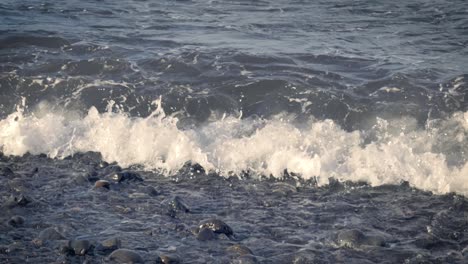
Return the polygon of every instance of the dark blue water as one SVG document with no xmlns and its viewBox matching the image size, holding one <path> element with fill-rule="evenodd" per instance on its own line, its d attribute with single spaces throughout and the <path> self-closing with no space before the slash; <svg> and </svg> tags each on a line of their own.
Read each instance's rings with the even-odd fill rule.
<svg viewBox="0 0 468 264">
<path fill-rule="evenodd" d="M 175 256 L 183 263 L 385 263 L 466 263 L 468 171 L 468 4 L 464 0 L 410 1 L 394 3 L 387 1 L 128 1 L 0 1 L 0 142 L 2 177 L 0 196 L 5 212 L 0 241 L 0 260 L 7 262 L 106 262 L 110 252 L 80 255 L 59 251 L 57 242 L 36 243 L 41 229 L 55 227 L 67 240 L 88 239 L 94 247 L 108 237 L 120 237 L 123 248 L 133 249 L 150 263 L 163 253 Z M 235 238 L 214 234 L 214 241 L 197 240 L 198 230 L 191 230 L 206 218 L 222 219 L 234 229 Z M 112 183 L 115 165 L 139 174 L 144 182 Z M 177 195 L 189 205 L 191 212 L 165 206 Z M 91 187 L 99 179 L 111 180 L 110 191 L 97 191 Z M 239 243 L 253 250 L 248 256 L 230 248 Z M 16 214 L 26 218 L 20 226 L 7 221 Z M 146 191 L 148 186 L 163 189 L 157 196 Z M 29 195 L 33 203 L 21 204 L 21 195 Z"/>
</svg>

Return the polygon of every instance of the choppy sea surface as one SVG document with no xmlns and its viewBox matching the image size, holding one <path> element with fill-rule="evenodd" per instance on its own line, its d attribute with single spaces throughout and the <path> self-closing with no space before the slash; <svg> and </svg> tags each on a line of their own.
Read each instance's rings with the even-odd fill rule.
<svg viewBox="0 0 468 264">
<path fill-rule="evenodd" d="M 245 0 L 219 1 L 185 0 L 59 1 L 0 1 L 0 231 L 0 263 L 353 263 L 468 263 L 468 63 L 468 4 L 465 0 L 405 1 L 261 1 Z"/>
</svg>

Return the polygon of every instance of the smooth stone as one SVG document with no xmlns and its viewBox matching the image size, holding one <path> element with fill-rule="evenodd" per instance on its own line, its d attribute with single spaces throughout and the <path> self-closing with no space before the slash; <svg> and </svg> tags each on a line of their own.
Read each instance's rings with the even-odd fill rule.
<svg viewBox="0 0 468 264">
<path fill-rule="evenodd" d="M 54 240 L 62 240 L 66 238 L 54 228 L 50 227 L 45 229 L 40 232 L 38 238 L 43 241 Z"/>
<path fill-rule="evenodd" d="M 116 238 L 112 238 L 105 240 L 100 243 L 96 246 L 96 252 L 100 254 L 105 254 L 103 255 L 110 253 L 115 250 L 121 247 L 121 243 L 120 239 Z"/>
<path fill-rule="evenodd" d="M 204 229 L 202 228 L 207 228 L 211 229 L 214 233 L 220 234 L 224 234 L 228 236 L 229 237 L 234 235 L 232 228 L 230 227 L 224 222 L 218 219 L 210 219 L 202 222 L 199 226 L 199 230 Z"/>
<path fill-rule="evenodd" d="M 216 235 L 215 234 L 211 229 L 207 228 L 203 228 L 201 229 L 200 229 L 197 235 L 197 239 L 201 241 L 207 241 L 216 239 Z"/>
<path fill-rule="evenodd" d="M 136 264 L 137 263 L 144 263 L 143 259 L 142 258 L 139 254 L 134 251 L 126 249 L 117 249 L 110 254 L 109 259 L 110 260 L 116 263 Z"/>
<path fill-rule="evenodd" d="M 74 241 L 70 241 L 70 245 L 69 246 L 73 251 L 75 255 L 83 256 L 87 254 L 93 249 L 92 244 L 87 240 L 72 240 Z"/>
<path fill-rule="evenodd" d="M 25 221 L 23 217 L 19 216 L 12 216 L 8 222 L 9 225 L 14 227 L 18 227 L 24 224 L 24 220 Z"/>
<path fill-rule="evenodd" d="M 235 245 L 229 246 L 226 250 L 227 252 L 240 255 L 240 256 L 247 255 L 253 255 L 253 252 L 247 247 L 243 245 L 237 244 Z"/>
<path fill-rule="evenodd" d="M 96 180 L 94 187 L 97 188 L 103 188 L 110 189 L 110 185 L 109 181 L 103 180 L 98 180 L 97 182 Z"/>
</svg>

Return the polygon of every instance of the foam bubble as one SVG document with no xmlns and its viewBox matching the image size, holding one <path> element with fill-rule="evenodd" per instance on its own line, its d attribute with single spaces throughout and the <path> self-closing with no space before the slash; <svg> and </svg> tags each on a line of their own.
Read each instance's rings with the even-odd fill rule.
<svg viewBox="0 0 468 264">
<path fill-rule="evenodd" d="M 226 117 L 197 128 L 183 129 L 178 127 L 176 118 L 165 115 L 161 107 L 161 101 L 157 101 L 157 110 L 145 118 L 129 116 L 125 113 L 108 111 L 100 114 L 93 106 L 85 116 L 71 115 L 62 111 L 47 111 L 43 105 L 38 112 L 27 114 L 20 108 L 0 122 L 0 145 L 3 152 L 8 155 L 38 154 L 45 153 L 53 158 L 63 158 L 78 152 L 93 151 L 100 152 L 107 162 L 117 162 L 123 166 L 138 164 L 144 165 L 148 169 L 157 169 L 169 174 L 173 173 L 189 161 L 195 162 L 222 175 L 239 174 L 247 170 L 254 175 L 270 175 L 281 178 L 285 170 L 300 174 L 304 179 L 316 178 L 319 185 L 327 184 L 330 177 L 342 180 L 365 181 L 372 185 L 391 184 L 407 181 L 414 187 L 439 193 L 455 192 L 468 195 L 468 164 L 466 159 L 468 124 L 468 113 L 455 113 L 450 119 L 429 121 L 425 128 L 418 128 L 416 121 L 410 118 L 387 120 L 379 119 L 373 128 L 367 131 L 347 132 L 331 120 L 313 121 L 297 124 L 288 115 L 280 115 L 268 120 L 248 118 Z"/>
</svg>

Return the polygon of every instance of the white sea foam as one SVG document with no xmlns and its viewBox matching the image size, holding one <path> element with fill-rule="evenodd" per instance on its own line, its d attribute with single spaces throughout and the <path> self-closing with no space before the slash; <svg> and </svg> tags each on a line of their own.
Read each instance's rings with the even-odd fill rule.
<svg viewBox="0 0 468 264">
<path fill-rule="evenodd" d="M 407 181 L 414 187 L 439 193 L 456 192 L 468 196 L 468 166 L 466 152 L 468 148 L 468 113 L 455 113 L 450 119 L 430 121 L 424 129 L 419 128 L 411 117 L 389 120 L 378 119 L 374 127 L 367 131 L 346 132 L 331 120 L 313 121 L 297 124 L 286 115 L 280 115 L 268 120 L 228 117 L 207 124 L 195 129 L 182 129 L 178 127 L 176 118 L 165 115 L 158 100 L 158 108 L 147 118 L 129 117 L 126 113 L 100 112 L 92 107 L 84 117 L 60 111 L 52 111 L 43 106 L 40 110 L 26 116 L 21 108 L 0 122 L 0 145 L 3 152 L 9 155 L 22 155 L 28 152 L 34 154 L 45 153 L 54 158 L 62 158 L 77 152 L 99 151 L 108 162 L 116 161 L 123 166 L 140 164 L 149 169 L 159 169 L 169 174 L 179 169 L 187 161 L 199 163 L 208 170 L 217 171 L 221 176 L 248 170 L 257 175 L 270 175 L 281 177 L 285 169 L 300 174 L 307 179 L 316 177 L 319 185 L 327 184 L 329 176 L 342 180 L 365 181 L 373 185 L 389 184 Z"/>
</svg>

